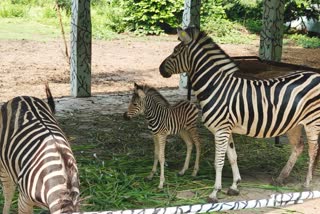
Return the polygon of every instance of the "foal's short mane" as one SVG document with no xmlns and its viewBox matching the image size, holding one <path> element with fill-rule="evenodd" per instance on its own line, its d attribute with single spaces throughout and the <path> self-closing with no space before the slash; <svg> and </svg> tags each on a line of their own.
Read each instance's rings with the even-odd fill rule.
<svg viewBox="0 0 320 214">
<path fill-rule="evenodd" d="M 143 88 L 144 93 L 145 91 L 146 96 L 151 96 L 156 99 L 156 101 L 163 105 L 164 106 L 168 106 L 166 107 L 170 106 L 170 103 L 154 88 L 147 85 L 144 85 Z"/>
</svg>

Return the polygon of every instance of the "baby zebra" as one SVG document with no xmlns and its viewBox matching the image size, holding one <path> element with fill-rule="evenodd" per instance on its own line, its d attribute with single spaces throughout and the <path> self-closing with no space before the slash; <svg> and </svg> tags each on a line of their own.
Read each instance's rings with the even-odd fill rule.
<svg viewBox="0 0 320 214">
<path fill-rule="evenodd" d="M 56 120 L 53 115 L 55 107 L 53 98 L 49 88 L 46 84 L 46 91 L 48 100 L 48 104 L 37 98 L 26 96 L 16 97 L 6 103 L 1 107 L 0 116 L 0 177 L 3 187 L 3 192 L 5 200 L 3 210 L 3 214 L 9 214 L 11 205 L 15 190 L 16 184 L 19 190 L 18 213 L 21 214 L 33 213 L 33 206 L 37 206 L 49 209 L 51 214 L 69 213 L 78 211 L 79 205 L 79 186 L 78 171 L 74 157 L 69 144 L 64 134 L 58 125 Z"/>
<path fill-rule="evenodd" d="M 198 114 L 198 110 L 195 105 L 187 101 L 181 101 L 172 106 L 169 103 L 155 88 L 144 85 L 140 86 L 134 82 L 134 93 L 128 108 L 128 112 L 124 112 L 124 118 L 129 119 L 140 114 L 144 113 L 149 125 L 148 128 L 153 132 L 154 146 L 154 162 L 152 170 L 150 174 L 147 178 L 152 179 L 157 168 L 158 160 L 160 163 L 160 169 L 161 171 L 159 188 L 163 188 L 164 179 L 164 169 L 165 155 L 164 155 L 166 139 L 169 134 L 179 134 L 185 142 L 187 146 L 187 153 L 184 165 L 179 174 L 183 175 L 189 166 L 193 143 L 195 144 L 196 150 L 196 159 L 192 176 L 196 176 L 199 169 L 200 149 L 200 143 L 196 125 Z"/>
</svg>

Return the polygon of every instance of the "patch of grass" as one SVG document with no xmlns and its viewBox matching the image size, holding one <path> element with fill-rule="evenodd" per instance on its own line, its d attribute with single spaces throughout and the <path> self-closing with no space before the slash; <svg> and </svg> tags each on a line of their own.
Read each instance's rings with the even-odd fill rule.
<svg viewBox="0 0 320 214">
<path fill-rule="evenodd" d="M 156 189 L 159 183 L 159 174 L 151 181 L 144 180 L 151 170 L 153 162 L 153 143 L 151 134 L 147 129 L 147 125 L 142 116 L 131 121 L 124 121 L 121 115 L 96 115 L 84 116 L 79 112 L 70 117 L 64 117 L 59 119 L 63 128 L 71 140 L 72 146 L 79 165 L 80 173 L 82 198 L 86 198 L 82 208 L 86 211 L 96 211 L 170 206 L 201 203 L 206 203 L 206 199 L 213 189 L 214 179 L 214 147 L 212 134 L 199 123 L 199 132 L 202 143 L 202 151 L 199 175 L 195 178 L 191 177 L 192 169 L 188 170 L 185 176 L 179 177 L 177 173 L 183 165 L 186 149 L 182 140 L 178 137 L 170 137 L 166 147 L 166 159 L 167 165 L 165 171 L 166 180 L 163 190 Z M 287 144 L 281 147 L 274 146 L 274 139 L 262 140 L 236 135 L 234 137 L 238 154 L 238 163 L 244 184 L 240 184 L 240 190 L 247 188 L 273 192 L 292 192 L 298 189 L 295 185 L 300 184 L 301 177 L 305 178 L 306 170 L 306 152 L 298 161 L 292 173 L 291 177 L 298 182 L 292 186 L 276 187 L 268 184 L 271 178 L 277 176 L 287 160 L 291 150 Z M 232 174 L 230 165 L 226 160 L 223 172 L 223 189 L 228 188 L 232 182 Z M 195 195 L 187 198 L 176 197 L 180 191 L 190 191 Z M 238 197 L 231 198 L 222 192 L 219 199 L 232 201 L 242 199 Z M 254 181 L 246 180 L 247 177 L 257 176 L 262 174 L 263 179 L 258 177 Z M 194 163 L 194 154 L 190 164 L 190 169 Z M 91 118 L 89 123 L 87 118 Z"/>
<path fill-rule="evenodd" d="M 320 38 L 318 37 L 309 37 L 305 35 L 299 34 L 294 34 L 292 35 L 288 35 L 289 39 L 293 40 L 296 44 L 303 47 L 304 48 L 320 48 Z"/>
<path fill-rule="evenodd" d="M 59 37 L 61 35 L 59 29 L 49 25 L 42 24 L 37 22 L 31 21 L 26 22 L 24 19 L 16 18 L 1 18 L 0 21 L 0 39 L 15 39 L 19 40 L 24 39 L 29 40 L 46 41 L 50 39 Z"/>
</svg>

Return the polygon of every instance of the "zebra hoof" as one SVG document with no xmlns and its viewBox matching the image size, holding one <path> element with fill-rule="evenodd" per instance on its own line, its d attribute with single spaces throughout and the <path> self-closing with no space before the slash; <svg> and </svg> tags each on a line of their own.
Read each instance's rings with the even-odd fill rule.
<svg viewBox="0 0 320 214">
<path fill-rule="evenodd" d="M 153 178 L 154 177 L 148 176 L 144 178 L 144 181 L 151 181 Z"/>
<path fill-rule="evenodd" d="M 218 203 L 218 199 L 216 198 L 212 198 L 208 197 L 207 199 L 208 203 L 214 203 L 212 204 L 217 203 Z"/>
<path fill-rule="evenodd" d="M 193 178 L 197 177 L 198 172 L 197 171 L 193 171 L 192 176 Z"/>
<path fill-rule="evenodd" d="M 227 192 L 227 195 L 232 196 L 238 196 L 240 192 L 241 191 L 229 188 Z"/>
<path fill-rule="evenodd" d="M 177 173 L 177 174 L 179 177 L 184 176 L 185 173 L 180 171 L 180 172 Z"/>
</svg>

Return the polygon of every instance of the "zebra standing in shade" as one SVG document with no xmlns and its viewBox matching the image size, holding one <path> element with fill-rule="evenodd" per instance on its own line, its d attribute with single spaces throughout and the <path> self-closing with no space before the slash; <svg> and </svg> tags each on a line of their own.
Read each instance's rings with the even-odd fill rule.
<svg viewBox="0 0 320 214">
<path fill-rule="evenodd" d="M 226 153 L 232 168 L 233 176 L 233 182 L 227 194 L 235 195 L 239 193 L 237 186 L 241 179 L 237 163 L 237 157 L 231 133 L 236 133 L 259 138 L 275 137 L 286 133 L 292 146 L 292 153 L 276 181 L 281 184 L 286 177 L 288 177 L 298 157 L 303 150 L 304 143 L 300 140 L 302 126 L 305 130 L 309 146 L 309 162 L 308 171 L 304 185 L 308 188 L 312 179 L 312 174 L 316 161 L 319 157 L 318 140 L 320 129 L 320 74 L 308 71 L 301 71 L 277 78 L 261 80 L 252 80 L 236 77 L 233 72 L 240 70 L 230 58 L 210 37 L 194 28 L 184 30 L 177 30 L 181 43 L 176 46 L 173 53 L 164 60 L 160 67 L 160 72 L 163 77 L 169 77 L 173 74 L 187 72 L 190 78 L 193 90 L 202 108 L 202 120 L 205 125 L 215 136 L 215 161 L 216 177 L 214 189 L 208 198 L 213 202 L 217 202 L 217 192 L 221 190 L 222 186 L 221 182 L 222 170 Z"/>
<path fill-rule="evenodd" d="M 19 197 L 18 204 L 19 214 L 33 213 L 33 205 L 49 209 L 51 214 L 65 213 L 69 213 L 78 211 L 79 204 L 78 200 L 79 194 L 79 188 L 78 169 L 69 144 L 53 115 L 55 107 L 51 93 L 47 85 L 46 90 L 48 100 L 48 104 L 39 99 L 34 97 L 24 96 L 14 98 L 6 103 L 1 107 L 0 118 L 0 178 L 3 185 L 3 190 L 5 201 L 3 212 L 5 214 L 9 213 L 16 185 L 19 187 Z"/>
<path fill-rule="evenodd" d="M 165 145 L 167 136 L 171 134 L 180 134 L 181 137 L 185 142 L 187 146 L 187 153 L 184 165 L 179 174 L 183 175 L 189 166 L 193 143 L 195 144 L 196 150 L 196 159 L 192 176 L 196 176 L 199 169 L 200 149 L 200 144 L 197 127 L 198 110 L 196 106 L 188 101 L 181 101 L 172 106 L 169 103 L 155 88 L 145 85 L 141 86 L 135 83 L 133 96 L 129 105 L 128 110 L 124 115 L 124 119 L 129 119 L 140 114 L 144 113 L 148 122 L 149 128 L 153 132 L 154 146 L 154 162 L 152 170 L 150 174 L 147 178 L 152 179 L 157 168 L 158 162 L 160 162 L 160 181 L 159 188 L 163 188 L 164 179 Z"/>
</svg>

